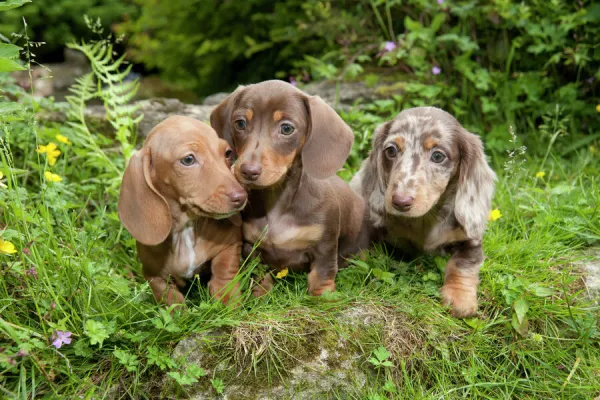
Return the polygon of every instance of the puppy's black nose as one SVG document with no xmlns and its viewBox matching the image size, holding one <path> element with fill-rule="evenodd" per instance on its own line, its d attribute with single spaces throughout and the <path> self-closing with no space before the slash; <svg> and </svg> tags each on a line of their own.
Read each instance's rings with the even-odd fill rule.
<svg viewBox="0 0 600 400">
<path fill-rule="evenodd" d="M 230 192 L 227 195 L 231 203 L 237 208 L 243 206 L 247 199 L 247 195 L 246 191 L 242 190 L 238 190 Z"/>
<path fill-rule="evenodd" d="M 259 164 L 255 163 L 243 163 L 240 168 L 241 173 L 244 179 L 248 180 L 249 181 L 256 181 L 262 172 L 262 168 Z"/>
<path fill-rule="evenodd" d="M 411 207 L 412 206 L 414 201 L 414 197 L 405 195 L 406 194 L 401 194 L 395 193 L 392 198 L 392 203 L 394 207 L 395 208 L 401 211 L 408 211 Z"/>
</svg>

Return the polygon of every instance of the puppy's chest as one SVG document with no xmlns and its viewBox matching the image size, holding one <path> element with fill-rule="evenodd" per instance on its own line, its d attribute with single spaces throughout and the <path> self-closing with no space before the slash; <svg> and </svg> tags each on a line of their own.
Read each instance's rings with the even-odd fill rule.
<svg viewBox="0 0 600 400">
<path fill-rule="evenodd" d="M 199 271 L 203 264 L 212 259 L 215 255 L 214 246 L 207 240 L 197 236 L 194 231 L 194 227 L 190 226 L 181 231 L 172 235 L 172 250 L 168 265 L 171 274 L 190 279 Z"/>
<path fill-rule="evenodd" d="M 386 241 L 401 249 L 414 248 L 420 251 L 435 253 L 441 251 L 446 246 L 450 244 L 466 240 L 467 238 L 462 228 L 453 224 L 447 224 L 443 222 L 435 222 L 427 223 L 420 219 L 395 219 L 386 222 Z"/>
<path fill-rule="evenodd" d="M 283 215 L 277 217 L 250 219 L 244 221 L 243 228 L 244 241 L 251 243 L 255 243 L 260 242 L 259 247 L 278 249 L 286 251 L 302 251 L 307 249 L 321 240 L 324 232 L 324 227 L 320 224 L 300 224 L 288 216 Z"/>
</svg>

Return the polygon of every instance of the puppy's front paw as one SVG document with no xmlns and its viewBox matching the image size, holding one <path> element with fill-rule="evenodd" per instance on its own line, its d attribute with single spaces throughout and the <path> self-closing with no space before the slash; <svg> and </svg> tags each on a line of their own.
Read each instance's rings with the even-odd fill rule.
<svg viewBox="0 0 600 400">
<path fill-rule="evenodd" d="M 258 283 L 254 285 L 252 292 L 253 296 L 257 297 L 261 297 L 267 294 L 273 287 L 274 283 L 273 284 L 273 279 L 270 273 L 266 273 L 262 280 Z"/>
<path fill-rule="evenodd" d="M 451 307 L 451 315 L 457 318 L 463 318 L 475 315 L 478 307 L 477 298 L 477 286 L 470 286 L 450 284 L 445 284 L 440 291 L 443 304 Z"/>
</svg>

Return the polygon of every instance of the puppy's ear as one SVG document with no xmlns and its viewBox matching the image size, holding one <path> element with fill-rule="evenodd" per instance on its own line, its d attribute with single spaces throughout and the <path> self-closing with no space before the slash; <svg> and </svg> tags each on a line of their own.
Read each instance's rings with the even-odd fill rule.
<svg viewBox="0 0 600 400">
<path fill-rule="evenodd" d="M 468 238 L 473 239 L 481 239 L 483 235 L 491 207 L 491 202 L 493 195 L 496 176 L 487 163 L 480 138 L 460 127 L 455 137 L 458 141 L 460 154 L 458 185 L 455 202 L 455 216 L 464 229 Z"/>
<path fill-rule="evenodd" d="M 171 229 L 171 217 L 169 207 L 163 196 L 157 191 L 152 183 L 150 174 L 151 166 L 151 154 L 149 148 L 143 148 L 130 159 L 123 177 L 118 206 L 119 217 L 126 228 L 139 243 L 151 246 L 160 244 L 167 238 Z"/>
<path fill-rule="evenodd" d="M 311 96 L 306 100 L 310 124 L 308 138 L 302 150 L 302 161 L 304 169 L 309 175 L 318 179 L 324 179 L 334 175 L 344 164 L 350 152 L 354 139 L 353 133 L 349 126 L 345 123 L 337 113 L 318 96 Z"/>
<path fill-rule="evenodd" d="M 210 116 L 210 122 L 211 126 L 217 133 L 219 137 L 227 141 L 232 148 L 234 148 L 232 127 L 231 126 L 231 115 L 235 103 L 235 99 L 245 90 L 245 86 L 239 86 L 236 90 L 221 102 L 212 112 Z"/>
</svg>

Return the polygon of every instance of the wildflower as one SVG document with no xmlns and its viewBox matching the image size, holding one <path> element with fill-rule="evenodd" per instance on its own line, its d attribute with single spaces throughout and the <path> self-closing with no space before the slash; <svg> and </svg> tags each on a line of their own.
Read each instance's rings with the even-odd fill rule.
<svg viewBox="0 0 600 400">
<path fill-rule="evenodd" d="M 0 253 L 5 254 L 12 254 L 16 253 L 16 249 L 14 245 L 10 242 L 2 239 L 0 237 Z"/>
<path fill-rule="evenodd" d="M 57 330 L 55 334 L 51 336 L 52 344 L 52 345 L 59 349 L 61 348 L 63 344 L 70 344 L 72 340 L 70 337 L 72 333 L 68 331 L 62 332 L 64 331 Z"/>
<path fill-rule="evenodd" d="M 441 5 L 442 4 L 443 4 L 445 0 L 437 0 L 437 3 Z"/>
<path fill-rule="evenodd" d="M 295 87 L 297 86 L 297 82 L 295 78 L 294 77 L 290 77 L 289 80 L 290 84 Z"/>
<path fill-rule="evenodd" d="M 31 266 L 26 272 L 27 275 L 30 275 L 36 279 L 38 278 L 38 274 L 36 268 L 33 266 Z"/>
<path fill-rule="evenodd" d="M 6 188 L 6 185 L 1 182 L 0 183 L 0 187 Z M 4 176 L 3 174 L 0 170 L 0 181 Z"/>
<path fill-rule="evenodd" d="M 596 111 L 600 113 L 600 105 L 599 103 L 596 107 Z"/>
<path fill-rule="evenodd" d="M 288 275 L 288 268 L 285 268 L 283 269 L 277 273 L 276 278 L 279 279 L 283 278 Z"/>
<path fill-rule="evenodd" d="M 384 49 L 386 52 L 390 52 L 397 48 L 397 46 L 394 42 L 390 41 L 386 41 L 384 44 Z"/>
<path fill-rule="evenodd" d="M 499 209 L 493 209 L 495 210 L 491 210 L 488 217 L 488 220 L 493 221 L 495 221 L 501 218 L 502 216 L 502 215 Z"/>
<path fill-rule="evenodd" d="M 437 66 L 434 66 L 432 69 L 432 74 L 435 75 L 439 75 L 441 72 L 441 68 Z"/>
<path fill-rule="evenodd" d="M 545 172 L 541 171 L 540 171 L 536 173 L 535 176 L 537 178 L 543 178 L 545 176 Z"/>
<path fill-rule="evenodd" d="M 68 138 L 60 134 L 57 134 L 55 137 L 56 140 L 60 142 L 68 145 L 72 144 Z"/>
<path fill-rule="evenodd" d="M 49 171 L 45 171 L 44 175 L 47 181 L 52 182 L 58 182 L 62 181 L 62 179 L 59 175 L 52 173 Z"/>
<path fill-rule="evenodd" d="M 37 152 L 41 154 L 47 154 L 48 162 L 49 165 L 52 166 L 56 163 L 57 158 L 61 153 L 57 148 L 56 144 L 52 142 L 51 142 L 47 145 L 42 145 L 38 146 Z"/>
</svg>

